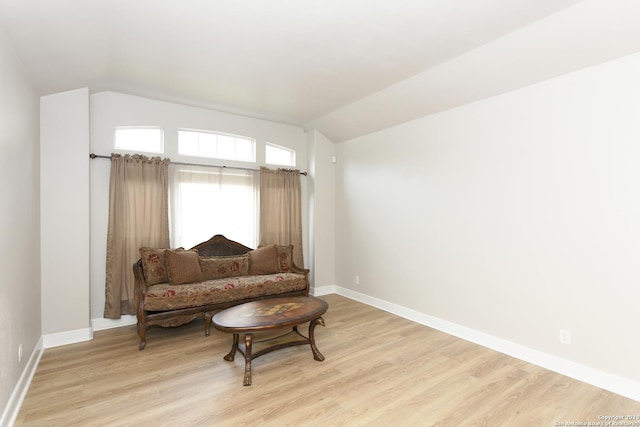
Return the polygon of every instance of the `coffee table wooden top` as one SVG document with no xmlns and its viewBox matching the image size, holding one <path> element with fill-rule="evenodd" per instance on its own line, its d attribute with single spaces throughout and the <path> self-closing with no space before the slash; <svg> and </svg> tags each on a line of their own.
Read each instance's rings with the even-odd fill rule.
<svg viewBox="0 0 640 427">
<path fill-rule="evenodd" d="M 273 329 L 295 326 L 318 318 L 327 311 L 328 305 L 325 301 L 312 297 L 284 297 L 280 298 L 267 299 L 245 303 L 224 310 L 214 315 L 212 320 L 214 327 L 221 331 L 231 333 L 251 333 L 265 331 Z"/>
</svg>

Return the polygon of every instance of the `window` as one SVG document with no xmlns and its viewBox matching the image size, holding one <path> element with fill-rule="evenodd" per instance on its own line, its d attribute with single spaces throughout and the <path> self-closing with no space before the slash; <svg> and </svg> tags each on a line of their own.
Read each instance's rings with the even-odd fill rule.
<svg viewBox="0 0 640 427">
<path fill-rule="evenodd" d="M 172 247 L 191 247 L 208 239 L 215 234 L 222 234 L 249 247 L 257 247 L 258 211 L 258 171 L 234 169 L 230 168 L 181 165 L 170 165 L 171 243 Z"/>
<path fill-rule="evenodd" d="M 180 130 L 178 133 L 178 152 L 183 155 L 241 161 L 251 162 L 255 162 L 255 140 L 241 136 L 221 133 L 204 131 Z"/>
<path fill-rule="evenodd" d="M 267 164 L 287 166 L 296 166 L 296 155 L 295 150 L 273 144 L 267 143 L 265 150 L 265 159 Z"/>
<path fill-rule="evenodd" d="M 115 130 L 114 148 L 122 150 L 141 152 L 164 153 L 163 129 L 156 127 L 120 127 Z"/>
</svg>

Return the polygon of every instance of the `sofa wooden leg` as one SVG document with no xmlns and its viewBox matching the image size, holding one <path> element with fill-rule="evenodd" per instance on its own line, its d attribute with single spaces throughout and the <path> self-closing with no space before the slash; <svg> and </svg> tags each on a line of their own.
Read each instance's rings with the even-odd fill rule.
<svg viewBox="0 0 640 427">
<path fill-rule="evenodd" d="M 205 322 L 205 335 L 207 338 L 210 334 L 210 327 L 212 319 L 213 316 L 211 312 L 205 312 L 204 318 Z"/>
<path fill-rule="evenodd" d="M 146 328 L 144 325 L 138 324 L 137 331 L 140 338 L 139 350 L 141 351 L 145 348 L 146 344 L 146 340 L 145 336 Z"/>
</svg>

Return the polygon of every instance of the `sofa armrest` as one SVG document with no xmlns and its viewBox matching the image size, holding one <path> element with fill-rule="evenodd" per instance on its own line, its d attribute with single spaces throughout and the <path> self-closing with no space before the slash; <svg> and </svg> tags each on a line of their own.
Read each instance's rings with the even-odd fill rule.
<svg viewBox="0 0 640 427">
<path fill-rule="evenodd" d="M 310 287 L 309 278 L 308 276 L 310 271 L 309 269 L 301 268 L 292 263 L 291 268 L 291 272 L 299 274 L 303 274 L 305 277 L 306 286 L 306 290 L 305 295 L 309 296 Z"/>
<path fill-rule="evenodd" d="M 292 265 L 291 267 L 291 271 L 294 273 L 301 274 L 309 275 L 307 274 L 311 271 L 308 269 L 306 269 L 295 266 L 297 265 Z"/>
</svg>

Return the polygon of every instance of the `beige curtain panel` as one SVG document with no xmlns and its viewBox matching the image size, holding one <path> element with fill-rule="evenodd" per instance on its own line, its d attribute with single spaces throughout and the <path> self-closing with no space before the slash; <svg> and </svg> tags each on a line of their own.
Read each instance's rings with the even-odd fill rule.
<svg viewBox="0 0 640 427">
<path fill-rule="evenodd" d="M 294 244 L 293 261 L 298 267 L 304 267 L 302 244 L 301 184 L 300 171 L 296 170 L 283 169 L 273 170 L 262 167 L 260 171 L 260 245 L 278 244 L 283 245 Z"/>
<path fill-rule="evenodd" d="M 111 161 L 109 200 L 109 219 L 108 226 L 104 317 L 116 319 L 125 314 L 135 314 L 134 293 L 134 280 L 132 266 L 139 258 L 139 248 L 143 246 L 162 248 L 169 248 L 168 199 L 168 169 L 169 159 L 162 159 L 158 157 L 149 158 L 142 155 L 124 155 L 112 154 Z"/>
</svg>

